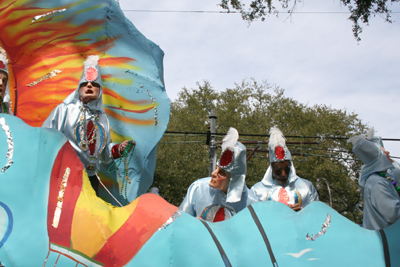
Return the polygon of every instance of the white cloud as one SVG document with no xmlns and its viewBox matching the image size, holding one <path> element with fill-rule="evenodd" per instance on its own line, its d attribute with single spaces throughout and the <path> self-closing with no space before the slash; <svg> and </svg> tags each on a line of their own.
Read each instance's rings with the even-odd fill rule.
<svg viewBox="0 0 400 267">
<path fill-rule="evenodd" d="M 126 15 L 145 36 L 160 46 L 165 52 L 164 64 L 166 89 L 171 99 L 175 99 L 182 86 L 195 87 L 197 82 L 208 79 L 216 90 L 234 87 L 234 82 L 240 82 L 245 78 L 253 77 L 260 81 L 264 79 L 285 89 L 287 94 L 302 103 L 323 104 L 359 114 L 361 119 L 374 127 L 382 137 L 400 138 L 400 127 L 396 120 L 399 107 L 397 100 L 400 96 L 400 55 L 399 42 L 400 14 L 392 14 L 394 23 L 387 23 L 380 17 L 371 18 L 370 26 L 363 26 L 362 40 L 358 45 L 352 34 L 352 22 L 346 19 L 350 14 L 328 13 L 295 13 L 290 20 L 286 14 L 281 13 L 278 18 L 271 16 L 264 22 L 254 22 L 249 27 L 238 14 L 126 12 Z M 206 10 L 223 11 L 217 6 L 218 0 L 175 1 L 169 0 L 138 1 L 120 0 L 122 10 Z M 338 1 L 329 2 L 316 0 L 311 0 L 298 4 L 296 11 L 302 12 L 347 11 Z M 393 155 L 400 156 L 400 142 L 386 142 L 386 147 Z M 395 11 L 400 11 L 400 5 L 394 4 L 390 6 Z"/>
</svg>

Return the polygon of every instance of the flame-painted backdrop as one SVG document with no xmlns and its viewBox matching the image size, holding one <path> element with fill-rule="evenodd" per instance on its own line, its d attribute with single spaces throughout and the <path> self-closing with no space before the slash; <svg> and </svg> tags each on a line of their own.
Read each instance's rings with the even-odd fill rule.
<svg viewBox="0 0 400 267">
<path fill-rule="evenodd" d="M 116 0 L 59 0 L 55 1 L 41 0 L 1 0 L 0 5 L 0 44 L 6 51 L 9 61 L 9 82 L 13 113 L 31 126 L 40 126 L 52 110 L 66 98 L 77 86 L 83 68 L 81 63 L 90 55 L 99 55 L 103 85 L 103 101 L 106 113 L 110 122 L 112 142 L 118 143 L 124 140 L 134 139 L 137 145 L 129 165 L 130 184 L 123 178 L 124 166 L 120 165 L 118 178 L 115 173 L 109 174 L 106 167 L 102 167 L 101 174 L 102 180 L 124 204 L 147 191 L 153 181 L 157 144 L 165 131 L 169 120 L 170 102 L 165 90 L 163 78 L 163 51 L 155 44 L 142 35 L 124 15 Z M 104 191 L 99 194 L 105 199 L 112 202 Z"/>
</svg>

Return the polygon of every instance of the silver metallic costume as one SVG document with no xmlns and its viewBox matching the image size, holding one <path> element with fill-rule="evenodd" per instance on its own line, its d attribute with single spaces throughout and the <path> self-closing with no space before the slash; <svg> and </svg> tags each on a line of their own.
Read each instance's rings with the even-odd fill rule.
<svg viewBox="0 0 400 267">
<path fill-rule="evenodd" d="M 386 176 L 389 172 L 397 176 L 398 170 L 398 163 L 392 164 L 381 148 L 384 143 L 376 141 L 376 136 L 373 136 L 373 129 L 369 132 L 367 137 L 363 136 L 357 136 L 352 138 L 347 141 L 353 143 L 353 151 L 361 161 L 365 164 L 362 168 L 359 183 L 364 202 L 364 208 L 363 227 L 372 230 L 378 230 L 389 226 L 397 221 L 400 217 L 400 199 L 398 194 L 391 182 Z"/>
<path fill-rule="evenodd" d="M 209 221 L 220 221 L 214 219 L 222 213 L 223 220 L 231 217 L 249 205 L 258 201 L 256 196 L 248 189 L 245 183 L 246 169 L 246 147 L 237 141 L 239 136 L 236 129 L 230 128 L 227 134 L 223 140 L 221 156 L 217 163 L 218 167 L 231 174 L 228 189 L 226 194 L 221 190 L 213 188 L 209 185 L 211 177 L 200 179 L 191 184 L 183 201 L 180 207 L 182 210 L 196 217 L 200 217 Z"/>
<path fill-rule="evenodd" d="M 109 163 L 113 159 L 111 150 L 114 144 L 110 143 L 110 135 L 109 122 L 103 107 L 102 92 L 102 85 L 99 64 L 92 66 L 84 66 L 84 70 L 79 82 L 78 86 L 74 92 L 69 95 L 66 99 L 53 110 L 43 124 L 42 127 L 53 128 L 62 132 L 70 142 L 86 169 L 89 176 L 95 175 L 100 168 L 99 164 L 99 160 L 105 163 Z M 98 99 L 92 101 L 85 105 L 80 99 L 79 93 L 80 83 L 88 82 L 87 73 L 89 69 L 91 75 L 97 72 L 98 75 L 88 80 L 100 84 Z M 93 135 L 96 140 L 94 153 L 90 154 L 86 138 L 86 122 L 93 121 Z"/>
<path fill-rule="evenodd" d="M 198 217 L 207 218 L 207 212 L 214 212 L 212 208 L 215 207 L 222 207 L 226 208 L 225 213 L 225 217 L 226 219 L 231 217 L 249 205 L 258 201 L 257 197 L 248 189 L 246 185 L 242 186 L 242 191 L 239 202 L 227 202 L 227 194 L 220 190 L 212 188 L 209 184 L 212 177 L 206 177 L 208 178 L 203 178 L 196 181 L 191 184 L 183 201 L 180 206 L 181 209 L 186 212 L 193 216 Z"/>
<path fill-rule="evenodd" d="M 285 190 L 285 195 L 286 193 L 289 200 L 283 203 L 287 204 L 294 204 L 299 203 L 301 206 L 303 208 L 309 204 L 314 201 L 319 201 L 318 193 L 315 188 L 311 182 L 305 179 L 301 178 L 296 175 L 294 167 L 292 163 L 291 168 L 287 183 L 283 185 L 276 181 L 272 176 L 272 168 L 268 167 L 263 179 L 252 187 L 251 189 L 258 198 L 262 201 L 270 200 L 282 202 L 280 196 L 282 190 Z"/>
<path fill-rule="evenodd" d="M 318 193 L 312 183 L 305 179 L 298 177 L 292 162 L 291 154 L 286 145 L 284 137 L 280 130 L 274 127 L 271 130 L 269 145 L 269 150 L 270 164 L 261 182 L 254 185 L 251 189 L 258 198 L 263 201 L 269 200 L 281 202 L 285 204 L 300 204 L 302 208 L 303 208 L 313 201 L 319 201 Z M 276 181 L 273 177 L 271 164 L 275 162 L 284 161 L 290 161 L 290 169 L 287 183 L 283 185 L 278 181 Z"/>
</svg>

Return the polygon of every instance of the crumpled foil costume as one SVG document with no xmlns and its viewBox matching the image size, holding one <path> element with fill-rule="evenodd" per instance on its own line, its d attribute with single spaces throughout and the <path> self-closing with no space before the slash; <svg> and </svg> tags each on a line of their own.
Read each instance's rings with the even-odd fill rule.
<svg viewBox="0 0 400 267">
<path fill-rule="evenodd" d="M 245 183 L 246 169 L 246 147 L 238 141 L 238 134 L 236 129 L 230 128 L 227 135 L 223 141 L 221 156 L 217 163 L 218 166 L 231 174 L 228 190 L 226 194 L 221 190 L 213 188 L 209 185 L 212 177 L 203 178 L 196 181 L 191 184 L 183 201 L 179 208 L 195 217 L 200 217 L 205 220 L 212 221 L 220 221 L 215 219 L 220 213 L 224 214 L 224 219 L 228 219 L 249 205 L 258 201 L 257 197 L 248 189 Z"/>
<path fill-rule="evenodd" d="M 359 180 L 359 184 L 364 203 L 363 227 L 372 230 L 377 230 L 382 229 L 396 222 L 400 217 L 400 199 L 398 194 L 391 182 L 385 177 L 389 171 L 394 174 L 398 172 L 381 148 L 383 145 L 381 138 L 374 136 L 373 127 L 369 132 L 367 136 L 356 136 L 349 139 L 348 142 L 353 144 L 353 153 L 365 164 L 362 168 Z M 398 166 L 398 163 L 394 165 Z"/>
<path fill-rule="evenodd" d="M 5 52 L 1 47 L 0 50 L 0 71 L 1 71 L 7 74 L 8 79 L 9 77 L 9 76 L 8 65 L 7 67 L 8 62 L 6 57 Z M 2 105 L 5 105 L 5 108 L 9 114 L 13 115 L 11 108 L 10 101 L 9 82 L 7 82 L 6 89 L 5 91 Z M 0 107 L 0 113 L 3 113 L 3 109 L 4 108 Z"/>
<path fill-rule="evenodd" d="M 260 201 L 264 201 L 269 200 L 281 202 L 285 204 L 300 204 L 302 208 L 303 208 L 313 201 L 319 201 L 319 197 L 315 188 L 311 182 L 305 179 L 298 177 L 292 162 L 291 154 L 286 145 L 285 139 L 281 131 L 278 128 L 274 127 L 270 129 L 269 150 L 270 164 L 261 182 L 256 183 L 251 189 Z M 290 169 L 288 176 L 288 182 L 283 185 L 278 181 L 273 178 L 272 171 L 273 171 L 271 165 L 275 162 L 284 161 L 287 160 L 291 162 Z"/>
<path fill-rule="evenodd" d="M 75 91 L 69 95 L 66 99 L 53 110 L 43 124 L 42 127 L 53 128 L 62 132 L 67 138 L 75 150 L 86 169 L 89 176 L 95 175 L 100 170 L 99 159 L 104 163 L 110 163 L 112 159 L 112 148 L 114 144 L 110 143 L 110 133 L 109 122 L 104 110 L 102 96 L 102 84 L 100 70 L 98 63 L 93 64 L 92 61 L 96 59 L 98 60 L 98 56 L 89 56 L 84 65 L 84 69 L 78 85 Z M 96 144 L 95 151 L 92 157 L 88 155 L 87 151 L 83 151 L 79 144 L 82 140 L 80 120 L 83 115 L 86 119 L 96 121 L 97 129 L 95 130 L 96 138 Z M 98 99 L 89 102 L 83 112 L 84 105 L 80 99 L 79 92 L 80 84 L 88 81 L 95 82 L 100 85 Z M 94 118 L 98 115 L 98 119 Z"/>
</svg>

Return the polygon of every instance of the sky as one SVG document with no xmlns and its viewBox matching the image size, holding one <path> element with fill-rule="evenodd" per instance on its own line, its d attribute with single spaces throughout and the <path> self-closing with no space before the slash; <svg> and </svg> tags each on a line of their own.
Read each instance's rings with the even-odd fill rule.
<svg viewBox="0 0 400 267">
<path fill-rule="evenodd" d="M 260 82 L 264 80 L 285 89 L 285 95 L 310 106 L 317 104 L 324 104 L 336 109 L 341 109 L 358 114 L 362 121 L 375 128 L 376 134 L 386 138 L 400 138 L 400 125 L 398 117 L 400 94 L 400 3 L 389 3 L 389 8 L 393 11 L 392 16 L 393 23 L 388 23 L 380 16 L 372 17 L 368 26 L 364 25 L 359 44 L 352 34 L 352 22 L 347 19 L 350 15 L 347 8 L 338 1 L 304 0 L 297 4 L 294 14 L 290 17 L 285 13 L 268 17 L 264 22 L 258 21 L 249 24 L 242 20 L 240 14 L 207 13 L 201 12 L 148 12 L 152 11 L 224 11 L 217 5 L 220 0 L 134 0 L 118 0 L 126 17 L 149 39 L 158 45 L 164 52 L 164 77 L 167 93 L 171 100 L 175 100 L 182 87 L 196 88 L 196 83 L 207 79 L 216 91 L 234 87 L 244 79 L 254 78 Z M 385 148 L 394 156 L 400 157 L 400 142 L 385 141 Z"/>
</svg>

